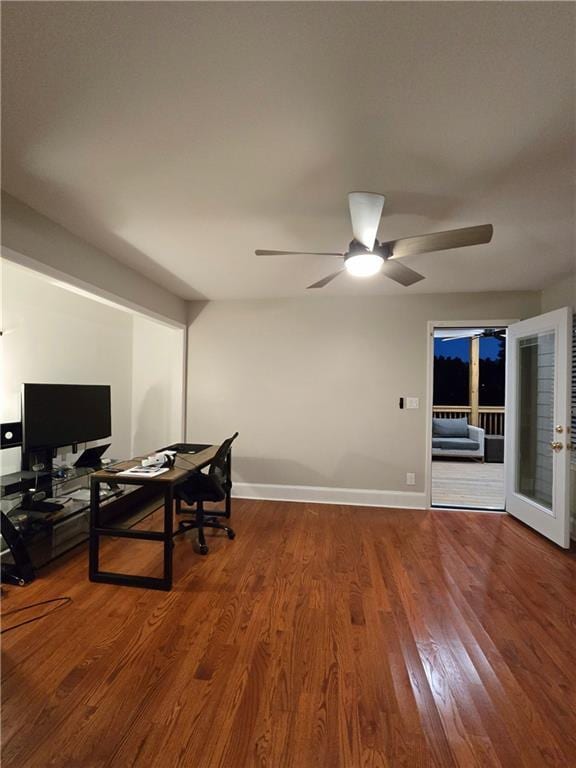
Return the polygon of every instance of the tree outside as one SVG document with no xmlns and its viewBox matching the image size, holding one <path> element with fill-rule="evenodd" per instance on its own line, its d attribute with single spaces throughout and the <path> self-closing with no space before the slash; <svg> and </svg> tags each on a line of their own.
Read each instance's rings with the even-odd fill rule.
<svg viewBox="0 0 576 768">
<path fill-rule="evenodd" d="M 445 341 L 439 338 L 434 339 L 434 382 L 433 401 L 434 405 L 459 406 L 469 406 L 469 396 L 470 339 L 460 339 Z M 505 339 L 489 337 L 480 337 L 479 398 L 479 406 L 505 406 L 505 366 L 506 344 Z"/>
</svg>

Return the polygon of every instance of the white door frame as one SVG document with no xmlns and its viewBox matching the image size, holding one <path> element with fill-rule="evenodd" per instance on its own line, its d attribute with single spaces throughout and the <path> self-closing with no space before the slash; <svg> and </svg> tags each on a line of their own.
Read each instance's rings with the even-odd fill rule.
<svg viewBox="0 0 576 768">
<path fill-rule="evenodd" d="M 507 327 L 517 322 L 518 318 L 508 319 L 500 319 L 469 320 L 455 320 L 427 321 L 427 372 L 426 395 L 426 458 L 425 481 L 425 501 L 427 510 L 432 508 L 432 426 L 433 392 L 434 352 L 434 328 L 456 328 L 460 329 L 473 328 Z M 504 453 L 504 475 L 506 478 L 506 453 Z M 489 514 L 493 510 L 486 510 Z M 496 509 L 494 512 L 500 513 Z"/>
</svg>

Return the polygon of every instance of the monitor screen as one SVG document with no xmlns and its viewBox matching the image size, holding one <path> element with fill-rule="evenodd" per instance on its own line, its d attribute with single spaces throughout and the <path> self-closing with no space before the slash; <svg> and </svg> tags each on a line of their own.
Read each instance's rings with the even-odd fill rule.
<svg viewBox="0 0 576 768">
<path fill-rule="evenodd" d="M 24 449 L 55 448 L 107 437 L 111 436 L 111 391 L 108 385 L 26 384 L 23 387 L 22 410 L 23 436 Z"/>
</svg>

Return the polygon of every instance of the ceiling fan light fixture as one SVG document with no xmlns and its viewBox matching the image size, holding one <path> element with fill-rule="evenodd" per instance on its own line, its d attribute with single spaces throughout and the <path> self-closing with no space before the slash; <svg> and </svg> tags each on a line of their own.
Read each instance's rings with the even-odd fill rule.
<svg viewBox="0 0 576 768">
<path fill-rule="evenodd" d="M 308 289 L 324 288 L 345 271 L 356 277 L 370 277 L 380 272 L 386 277 L 406 288 L 424 279 L 423 275 L 399 262 L 403 257 L 488 243 L 492 240 L 493 226 L 488 224 L 402 238 L 380 243 L 376 238 L 385 200 L 383 195 L 370 192 L 351 192 L 348 196 L 349 207 L 353 236 L 346 253 L 338 252 L 255 250 L 256 256 L 295 255 L 311 255 L 332 256 L 340 258 L 340 268 L 308 286 Z"/>
<path fill-rule="evenodd" d="M 368 277 L 374 275 L 380 271 L 384 260 L 382 256 L 373 252 L 362 252 L 347 256 L 345 263 L 345 267 L 348 273 L 356 277 Z"/>
</svg>

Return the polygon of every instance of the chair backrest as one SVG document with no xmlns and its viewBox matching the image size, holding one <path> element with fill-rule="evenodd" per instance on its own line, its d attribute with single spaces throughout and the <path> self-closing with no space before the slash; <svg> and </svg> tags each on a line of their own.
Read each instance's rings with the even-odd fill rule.
<svg viewBox="0 0 576 768">
<path fill-rule="evenodd" d="M 239 433 L 235 431 L 234 435 L 227 439 L 221 444 L 210 465 L 208 473 L 211 480 L 221 489 L 223 493 L 227 490 L 226 486 L 228 481 L 227 474 L 227 462 L 233 441 L 235 440 Z"/>
</svg>

